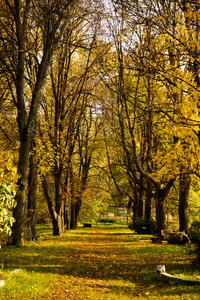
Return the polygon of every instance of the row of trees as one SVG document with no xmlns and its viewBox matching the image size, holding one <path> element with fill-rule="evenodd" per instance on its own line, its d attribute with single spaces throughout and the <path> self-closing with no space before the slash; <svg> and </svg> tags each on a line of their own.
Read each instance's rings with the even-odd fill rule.
<svg viewBox="0 0 200 300">
<path fill-rule="evenodd" d="M 179 210 L 180 230 L 187 230 L 189 226 L 189 217 L 188 204 L 191 179 L 195 180 L 193 175 L 199 177 L 198 169 L 199 163 L 198 157 L 199 145 L 199 52 L 199 3 L 173 2 L 149 1 L 143 2 L 126 1 L 122 3 L 115 1 L 110 9 L 112 13 L 107 20 L 114 47 L 110 54 L 108 68 L 106 68 L 108 58 L 103 62 L 102 67 L 104 71 L 104 83 L 110 91 L 112 101 L 110 108 L 112 112 L 113 128 L 111 139 L 113 139 L 113 131 L 118 144 L 114 145 L 121 153 L 118 165 L 123 169 L 123 177 L 127 176 L 129 187 L 122 191 L 117 181 L 115 183 L 120 195 L 124 193 L 128 195 L 133 206 L 133 215 L 149 218 L 151 210 L 151 199 L 155 200 L 156 204 L 157 226 L 159 231 L 167 226 L 166 221 L 166 200 L 174 186 L 179 192 Z M 110 61 L 114 68 L 110 69 Z M 113 175 L 117 164 L 113 168 Z"/>
<path fill-rule="evenodd" d="M 151 199 L 155 199 L 157 225 L 158 231 L 167 227 L 166 220 L 166 199 L 178 180 L 179 198 L 179 210 L 180 230 L 187 230 L 189 226 L 189 212 L 188 208 L 189 192 L 192 175 L 199 177 L 199 48 L 199 1 L 188 2 L 180 1 L 129 1 L 121 2 L 115 1 L 113 5 L 115 14 L 113 21 L 109 23 L 113 36 L 115 49 L 113 58 L 115 62 L 115 77 L 110 72 L 109 76 L 113 85 L 108 87 L 115 98 L 112 109 L 113 117 L 113 130 L 121 150 L 122 164 L 126 172 L 131 191 L 129 195 L 133 204 L 134 215 L 142 217 L 145 209 L 146 218 L 150 218 L 150 207 Z"/>
<path fill-rule="evenodd" d="M 5 0 L 1 2 L 0 67 L 1 114 L 2 118 L 0 126 L 1 131 L 2 161 L 9 155 L 9 159 L 2 168 L 7 178 L 17 182 L 16 205 L 13 214 L 15 221 L 12 230 L 12 244 L 19 245 L 25 218 L 33 236 L 35 235 L 37 191 L 43 189 L 52 221 L 54 235 L 62 234 L 66 228 L 76 228 L 79 214 L 84 199 L 97 199 L 101 196 L 131 206 L 134 217 L 142 217 L 151 218 L 152 207 L 156 209 L 157 227 L 159 231 L 166 228 L 166 205 L 172 207 L 175 196 L 179 203 L 180 230 L 187 230 L 189 226 L 189 190 L 193 187 L 198 188 L 199 168 L 199 88 L 200 84 L 199 71 L 199 1 L 161 1 L 157 0 L 137 1 L 85 1 L 81 4 L 74 0 L 64 1 Z"/>
<path fill-rule="evenodd" d="M 78 1 L 42 1 L 2 1 L 1 6 L 1 73 L 2 103 L 6 105 L 2 109 L 2 116 L 6 112 L 5 108 L 9 103 L 9 112 L 4 118 L 2 129 L 3 138 L 10 142 L 10 153 L 14 142 L 18 164 L 16 177 L 18 177 L 16 199 L 17 205 L 13 212 L 15 222 L 12 229 L 12 241 L 15 246 L 20 243 L 25 214 L 28 220 L 28 226 L 31 230 L 31 234 L 35 235 L 35 218 L 38 178 L 43 188 L 52 220 L 54 234 L 63 234 L 65 227 L 69 227 L 68 207 L 71 206 L 70 228 L 76 228 L 77 220 L 91 164 L 92 153 L 101 123 L 95 102 L 95 92 L 99 83 L 95 80 L 94 67 L 105 52 L 104 48 L 96 45 L 97 34 L 99 23 L 97 14 L 89 15 L 87 0 L 82 6 L 78 5 Z M 16 127 L 16 120 L 18 128 L 13 139 L 13 127 Z M 95 17 L 97 22 L 92 25 Z M 13 165 L 17 162 L 13 160 Z M 28 205 L 26 205 L 28 196 Z"/>
</svg>

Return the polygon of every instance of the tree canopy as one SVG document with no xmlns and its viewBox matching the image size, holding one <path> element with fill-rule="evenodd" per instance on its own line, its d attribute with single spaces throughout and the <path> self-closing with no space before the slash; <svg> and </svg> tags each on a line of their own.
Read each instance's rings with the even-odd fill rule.
<svg viewBox="0 0 200 300">
<path fill-rule="evenodd" d="M 0 41 L 0 137 L 2 169 L 18 187 L 15 198 L 17 204 L 13 212 L 15 222 L 12 229 L 13 244 L 20 244 L 22 231 L 26 223 L 25 218 L 28 198 L 28 210 L 35 214 L 28 214 L 28 219 L 35 220 L 37 191 L 41 193 L 43 201 L 47 201 L 49 211 L 52 221 L 54 234 L 62 234 L 67 227 L 76 228 L 82 205 L 89 210 L 109 204 L 130 206 L 134 217 L 150 218 L 155 210 L 158 231 L 167 228 L 166 212 L 179 211 L 179 230 L 187 230 L 190 226 L 189 213 L 193 205 L 189 201 L 189 197 L 198 204 L 198 199 L 194 199 L 194 192 L 198 185 L 200 176 L 199 163 L 200 146 L 199 109 L 200 68 L 199 63 L 200 56 L 199 29 L 200 22 L 199 9 L 199 1 L 164 1 L 156 0 L 136 1 L 132 0 L 118 1 L 84 1 L 80 4 L 76 0 L 60 1 L 5 0 L 1 2 Z"/>
</svg>

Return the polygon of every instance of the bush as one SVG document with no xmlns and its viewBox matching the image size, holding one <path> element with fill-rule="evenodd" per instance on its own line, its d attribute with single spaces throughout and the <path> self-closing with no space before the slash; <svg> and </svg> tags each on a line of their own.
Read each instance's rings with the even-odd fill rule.
<svg viewBox="0 0 200 300">
<path fill-rule="evenodd" d="M 197 260 L 200 265 L 200 221 L 194 221 L 191 225 L 191 226 L 188 233 L 189 238 L 191 242 L 194 246 L 194 250 L 193 251 L 196 255 Z"/>
<path fill-rule="evenodd" d="M 6 243 L 7 240 L 11 234 L 11 228 L 13 224 L 14 220 L 12 216 L 12 210 L 15 205 L 16 205 L 16 201 L 14 199 L 15 195 L 15 191 L 12 184 L 9 184 L 5 183 L 0 185 L 0 242 L 1 244 Z"/>
<path fill-rule="evenodd" d="M 129 224 L 129 228 L 139 234 L 153 234 L 157 233 L 156 226 L 156 221 L 152 219 L 140 218 L 137 218 L 133 219 L 132 223 Z"/>
<path fill-rule="evenodd" d="M 97 222 L 102 223 L 112 223 L 110 224 L 115 223 L 115 220 L 112 220 L 102 219 Z"/>
</svg>

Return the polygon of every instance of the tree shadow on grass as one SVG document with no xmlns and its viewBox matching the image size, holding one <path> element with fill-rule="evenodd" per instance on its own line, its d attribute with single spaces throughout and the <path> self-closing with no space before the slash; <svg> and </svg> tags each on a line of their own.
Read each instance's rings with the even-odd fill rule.
<svg viewBox="0 0 200 300">
<path fill-rule="evenodd" d="M 184 256 L 180 262 L 180 257 L 174 256 L 174 260 L 168 255 L 166 259 L 165 248 L 161 248 L 158 256 L 155 252 L 155 246 L 139 245 L 139 248 L 132 244 L 131 251 L 126 248 L 127 244 L 130 246 L 132 241 L 127 233 L 114 235 L 112 231 L 109 235 L 101 231 L 91 234 L 90 232 L 79 235 L 79 234 L 72 238 L 64 237 L 57 237 L 51 238 L 51 245 L 47 244 L 40 245 L 27 244 L 22 248 L 5 248 L 1 250 L 1 257 L 4 264 L 4 268 L 11 270 L 19 268 L 26 270 L 28 272 L 32 272 L 58 274 L 64 276 L 71 276 L 77 278 L 83 278 L 92 280 L 110 282 L 106 286 L 109 291 L 118 291 L 124 294 L 132 292 L 135 295 L 148 293 L 173 296 L 173 295 L 188 294 L 196 295 L 200 290 L 200 286 L 191 286 L 176 283 L 170 284 L 158 282 L 156 274 L 156 267 L 160 262 L 164 262 L 168 263 L 168 271 L 175 271 L 180 270 L 180 265 L 183 265 Z M 185 269 L 189 269 L 191 265 L 185 261 Z M 124 284 L 120 284 L 120 282 L 126 282 L 128 286 Z M 124 237 L 128 238 L 124 243 Z M 95 281 L 91 284 L 96 285 Z"/>
</svg>

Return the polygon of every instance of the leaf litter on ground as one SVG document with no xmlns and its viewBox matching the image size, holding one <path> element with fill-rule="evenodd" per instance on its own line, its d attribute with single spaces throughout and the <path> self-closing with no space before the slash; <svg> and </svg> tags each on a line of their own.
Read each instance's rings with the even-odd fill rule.
<svg viewBox="0 0 200 300">
<path fill-rule="evenodd" d="M 178 284 L 167 284 L 158 281 L 156 275 L 156 267 L 160 264 L 165 264 L 169 273 L 182 273 L 187 274 L 192 272 L 199 276 L 199 270 L 194 267 L 191 263 L 192 258 L 185 247 L 174 245 L 156 245 L 146 242 L 151 240 L 151 236 L 139 236 L 123 226 L 115 226 L 103 227 L 98 226 L 90 228 L 79 228 L 76 230 L 67 232 L 61 237 L 53 237 L 43 234 L 41 227 L 42 245 L 27 243 L 26 241 L 23 247 L 13 249 L 5 247 L 1 251 L 1 257 L 4 261 L 4 270 L 2 271 L 7 278 L 5 286 L 0 288 L 0 299 L 58 299 L 81 300 L 90 299 L 94 300 L 107 299 L 123 300 L 136 299 L 199 299 L 200 288 L 197 286 L 185 286 Z M 12 275 L 12 283 L 9 277 L 9 272 L 19 268 L 23 271 L 18 276 Z M 142 238 L 143 242 L 139 242 Z"/>
</svg>

